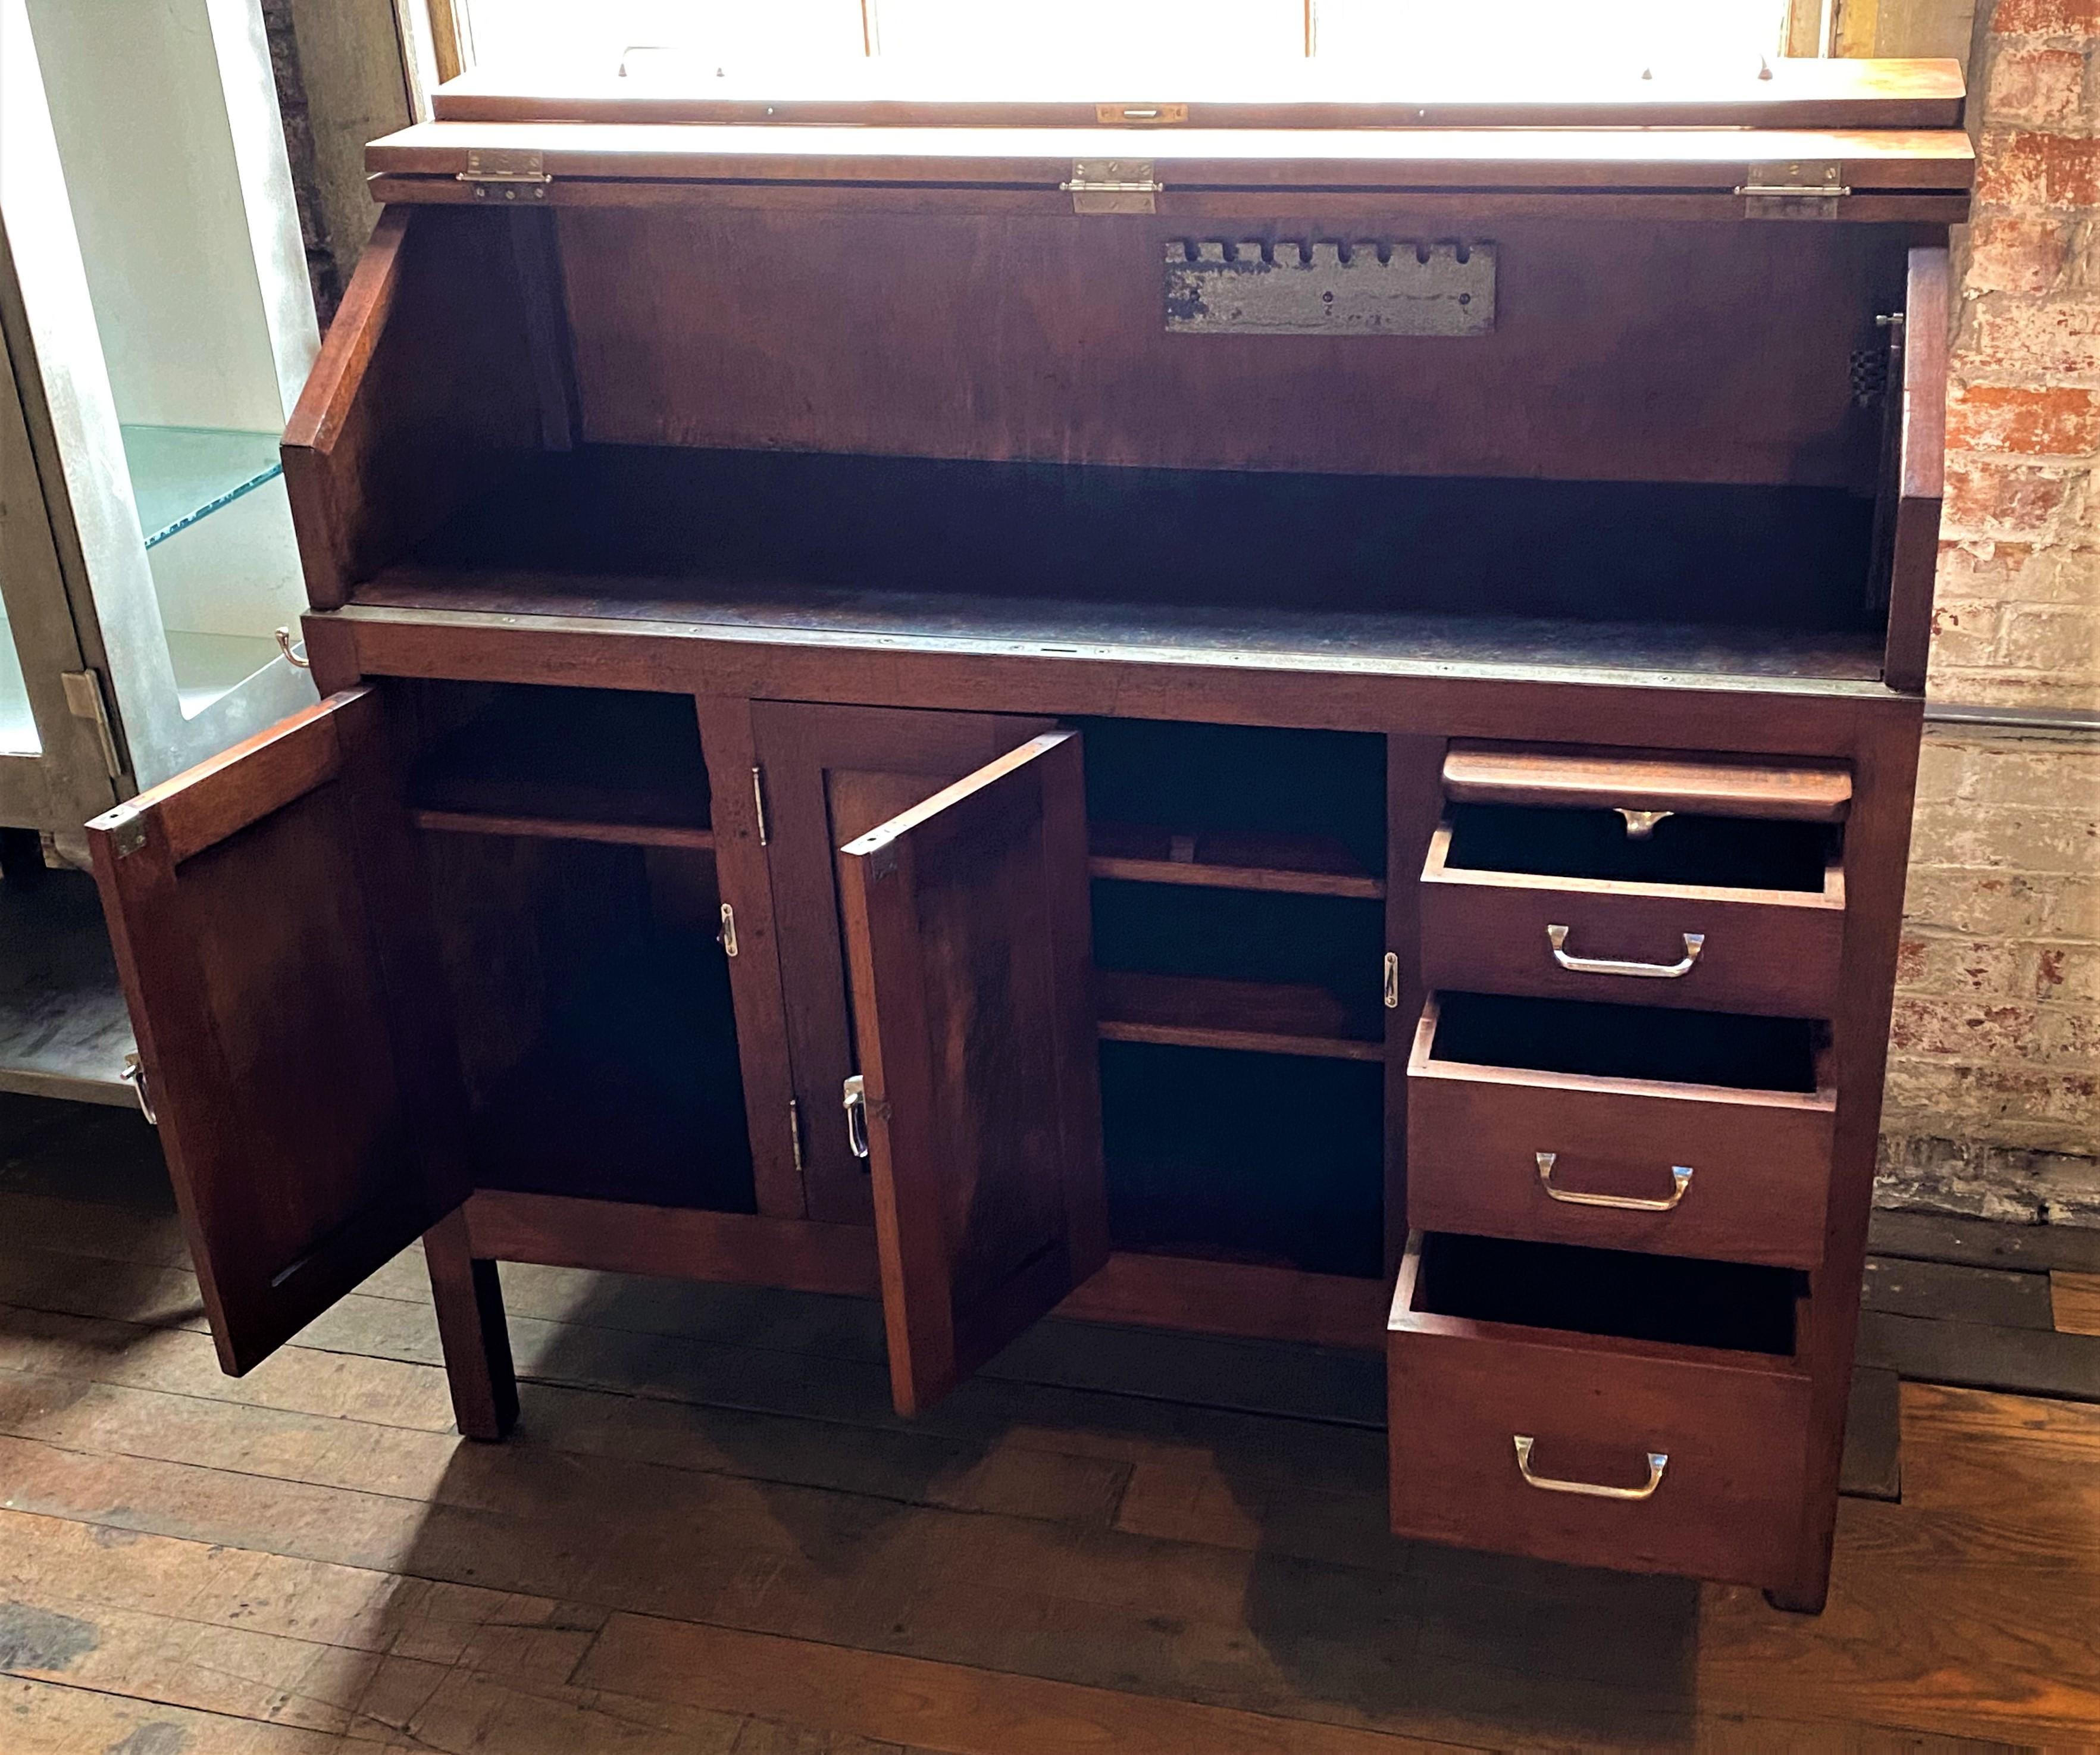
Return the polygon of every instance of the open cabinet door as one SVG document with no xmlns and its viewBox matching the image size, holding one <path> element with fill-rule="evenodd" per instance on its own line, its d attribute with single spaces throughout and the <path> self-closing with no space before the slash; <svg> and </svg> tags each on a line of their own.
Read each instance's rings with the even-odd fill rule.
<svg viewBox="0 0 2100 1755">
<path fill-rule="evenodd" d="M 1039 735 L 845 846 L 840 862 L 894 1403 L 907 1416 L 924 1409 L 1052 1307 L 1106 1261 L 1108 1246 L 1092 977 L 1091 933 L 1081 739 L 1070 731 Z"/>
<path fill-rule="evenodd" d="M 236 1375 L 251 1368 L 465 1198 L 457 1054 L 443 1001 L 421 866 L 376 696 L 362 689 L 338 694 L 90 822 L 94 866 L 141 1053 L 143 1091 L 157 1118 L 222 1365 Z"/>
</svg>

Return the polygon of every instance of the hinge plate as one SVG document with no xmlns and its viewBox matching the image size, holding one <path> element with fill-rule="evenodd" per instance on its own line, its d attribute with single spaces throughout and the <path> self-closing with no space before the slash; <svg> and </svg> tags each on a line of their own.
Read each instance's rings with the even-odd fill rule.
<svg viewBox="0 0 2100 1755">
<path fill-rule="evenodd" d="M 508 201 L 545 200 L 546 187 L 553 179 L 544 170 L 544 154 L 538 150 L 470 148 L 467 157 L 467 170 L 457 174 L 457 180 L 470 187 L 476 200 L 498 198 Z"/>
<path fill-rule="evenodd" d="M 94 727 L 108 777 L 113 780 L 122 778 L 122 766 L 101 680 L 97 672 L 89 669 L 76 672 L 61 672 L 60 678 L 69 714 Z"/>
<path fill-rule="evenodd" d="M 148 833 L 144 818 L 130 803 L 120 805 L 89 821 L 88 827 L 108 835 L 115 856 L 121 860 L 142 849 L 147 843 Z"/>
<path fill-rule="evenodd" d="M 1072 179 L 1060 184 L 1060 190 L 1071 195 L 1074 213 L 1080 214 L 1151 214 L 1156 212 L 1156 197 L 1164 188 L 1155 179 L 1153 161 L 1081 160 L 1074 161 Z"/>
<path fill-rule="evenodd" d="M 753 765 L 751 769 L 753 793 L 757 840 L 761 847 L 769 844 L 770 832 L 763 769 L 759 765 Z"/>
<path fill-rule="evenodd" d="M 1732 192 L 1744 200 L 1745 218 L 1830 219 L 1838 217 L 1839 202 L 1852 192 L 1844 183 L 1842 161 L 1754 161 L 1748 165 L 1746 181 Z"/>
</svg>

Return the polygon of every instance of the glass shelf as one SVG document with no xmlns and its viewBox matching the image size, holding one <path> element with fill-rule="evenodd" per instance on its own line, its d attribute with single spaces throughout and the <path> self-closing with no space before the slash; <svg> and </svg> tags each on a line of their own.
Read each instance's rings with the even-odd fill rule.
<svg viewBox="0 0 2100 1755">
<path fill-rule="evenodd" d="M 148 549 L 281 474 L 278 434 L 272 433 L 126 423 L 120 430 L 145 545 Z"/>
</svg>

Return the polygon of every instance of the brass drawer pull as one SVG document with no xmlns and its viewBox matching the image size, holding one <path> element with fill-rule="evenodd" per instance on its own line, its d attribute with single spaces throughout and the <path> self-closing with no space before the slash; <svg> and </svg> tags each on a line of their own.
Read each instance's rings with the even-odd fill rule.
<svg viewBox="0 0 2100 1755">
<path fill-rule="evenodd" d="M 867 1160 L 871 1155 L 867 1127 L 866 1104 L 863 1075 L 854 1074 L 844 1080 L 843 1099 L 850 1152 L 856 1159 Z"/>
<path fill-rule="evenodd" d="M 1529 1463 L 1534 1440 L 1531 1435 L 1515 1435 L 1513 1440 L 1519 1470 L 1526 1484 L 1542 1490 L 1621 1501 L 1641 1501 L 1653 1496 L 1661 1484 L 1669 1460 L 1666 1453 L 1646 1453 L 1649 1478 L 1643 1485 L 1632 1488 L 1611 1486 L 1548 1477 L 1534 1473 Z"/>
<path fill-rule="evenodd" d="M 1657 1198 L 1630 1197 L 1576 1192 L 1555 1188 L 1551 1178 L 1557 1160 L 1556 1153 L 1541 1151 L 1535 1153 L 1538 1178 L 1547 1195 L 1555 1202 L 1626 1210 L 1659 1212 L 1674 1210 L 1683 1198 L 1693 1174 L 1692 1167 L 1672 1166 L 1673 1192 L 1669 1197 Z"/>
<path fill-rule="evenodd" d="M 1705 941 L 1704 933 L 1685 933 L 1682 936 L 1685 955 L 1676 963 L 1669 964 L 1578 957 L 1568 953 L 1564 946 L 1570 930 L 1566 925 L 1549 924 L 1546 930 L 1553 959 L 1562 968 L 1575 972 L 1658 978 L 1677 978 L 1689 974 L 1699 959 Z"/>
</svg>

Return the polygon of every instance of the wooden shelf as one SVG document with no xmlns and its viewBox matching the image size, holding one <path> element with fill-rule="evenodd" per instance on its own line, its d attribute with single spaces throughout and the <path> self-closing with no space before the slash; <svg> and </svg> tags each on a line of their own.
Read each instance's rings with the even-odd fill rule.
<svg viewBox="0 0 2100 1755">
<path fill-rule="evenodd" d="M 1385 1057 L 1383 1035 L 1328 989 L 1312 985 L 1277 984 L 1102 970 L 1097 980 L 1097 1028 L 1103 1040 L 1375 1061 Z"/>
<path fill-rule="evenodd" d="M 693 702 L 689 696 L 572 688 L 509 686 L 500 689 L 486 708 L 440 739 L 417 765 L 412 784 L 412 804 L 418 826 L 432 831 L 698 849 L 712 847 L 708 787 Z"/>
<path fill-rule="evenodd" d="M 716 841 L 711 828 L 626 822 L 585 821 L 562 818 L 505 814 L 488 812 L 417 809 L 411 814 L 417 827 L 435 832 L 589 841 L 618 844 L 673 847 L 695 850 L 712 850 Z"/>
<path fill-rule="evenodd" d="M 1178 835 L 1166 827 L 1097 822 L 1091 826 L 1089 870 L 1094 877 L 1119 880 L 1278 893 L 1378 899 L 1386 894 L 1385 881 L 1367 871 L 1341 840 L 1331 837 L 1240 832 Z"/>
</svg>

